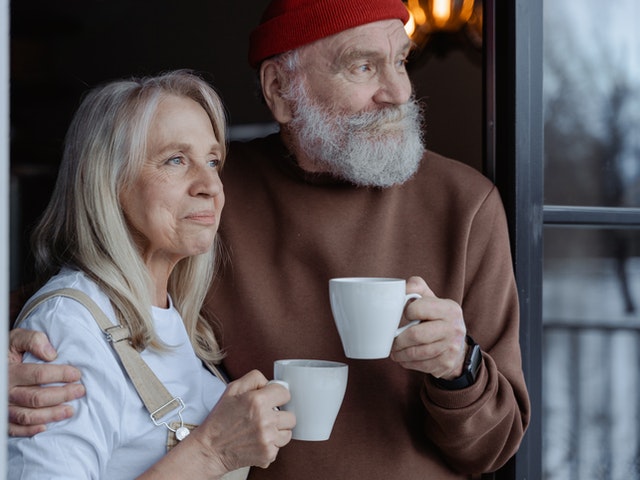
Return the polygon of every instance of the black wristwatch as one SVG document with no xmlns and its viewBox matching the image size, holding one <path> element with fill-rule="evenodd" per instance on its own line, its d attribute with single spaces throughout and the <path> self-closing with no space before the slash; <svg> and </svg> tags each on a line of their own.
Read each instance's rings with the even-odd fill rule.
<svg viewBox="0 0 640 480">
<path fill-rule="evenodd" d="M 447 380 L 439 378 L 433 378 L 436 385 L 445 390 L 459 390 L 467 387 L 475 383 L 481 363 L 482 357 L 480 347 L 468 334 L 465 339 L 468 347 L 464 362 L 462 375 L 452 380 Z"/>
</svg>

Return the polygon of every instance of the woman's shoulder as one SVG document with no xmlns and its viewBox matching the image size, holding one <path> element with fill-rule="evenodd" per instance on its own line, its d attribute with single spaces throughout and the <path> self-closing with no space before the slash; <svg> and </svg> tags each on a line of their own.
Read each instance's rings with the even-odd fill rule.
<svg viewBox="0 0 640 480">
<path fill-rule="evenodd" d="M 79 336 L 89 333 L 102 341 L 103 334 L 89 310 L 82 304 L 76 300 L 65 296 L 53 296 L 34 308 L 30 314 L 20 322 L 19 327 L 44 331 L 50 337 Z M 32 302 L 42 295 L 64 288 L 78 290 L 89 296 L 114 324 L 115 316 L 108 297 L 97 284 L 82 272 L 74 269 L 64 268 L 54 276 L 31 297 L 25 308 Z"/>
<path fill-rule="evenodd" d="M 108 317 L 113 318 L 113 310 L 109 298 L 103 291 L 99 285 L 82 271 L 70 268 L 62 268 L 56 275 L 52 277 L 33 295 L 32 299 L 44 294 L 50 293 L 57 290 L 64 289 L 68 289 L 77 290 L 89 296 Z M 53 297 L 56 299 L 78 303 L 76 300 L 64 297 Z"/>
</svg>

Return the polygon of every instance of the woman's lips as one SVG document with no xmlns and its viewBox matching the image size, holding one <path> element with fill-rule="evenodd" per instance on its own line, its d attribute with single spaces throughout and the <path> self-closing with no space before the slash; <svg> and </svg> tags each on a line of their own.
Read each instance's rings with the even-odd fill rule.
<svg viewBox="0 0 640 480">
<path fill-rule="evenodd" d="M 216 216 L 214 212 L 210 211 L 199 211 L 201 212 L 196 212 L 188 214 L 185 218 L 192 221 L 206 225 L 214 225 L 216 221 Z"/>
</svg>

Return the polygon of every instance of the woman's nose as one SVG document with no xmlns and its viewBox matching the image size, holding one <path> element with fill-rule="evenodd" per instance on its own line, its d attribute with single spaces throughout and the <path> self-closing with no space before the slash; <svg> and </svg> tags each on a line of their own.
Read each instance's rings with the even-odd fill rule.
<svg viewBox="0 0 640 480">
<path fill-rule="evenodd" d="M 201 167 L 197 169 L 194 172 L 191 189 L 191 194 L 195 196 L 200 195 L 215 196 L 222 192 L 222 183 L 217 169 L 207 165 L 206 167 Z"/>
</svg>

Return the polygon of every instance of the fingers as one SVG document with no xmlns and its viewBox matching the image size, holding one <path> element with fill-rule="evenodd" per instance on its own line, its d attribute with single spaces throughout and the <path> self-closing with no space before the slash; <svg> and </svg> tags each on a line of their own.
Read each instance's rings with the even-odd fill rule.
<svg viewBox="0 0 640 480">
<path fill-rule="evenodd" d="M 84 386 L 78 383 L 69 383 L 80 381 L 80 371 L 68 365 L 34 364 L 24 363 L 26 364 L 14 364 L 9 367 L 9 403 L 22 407 L 35 408 L 50 407 L 79 398 L 85 394 Z M 67 385 L 42 388 L 40 386 L 54 383 L 65 383 Z"/>
<path fill-rule="evenodd" d="M 39 386 L 14 386 L 9 389 L 9 404 L 33 409 L 37 409 L 56 406 L 61 404 L 81 397 L 85 395 L 85 389 L 83 385 L 78 383 L 65 384 L 67 385 L 42 388 Z"/>
<path fill-rule="evenodd" d="M 44 425 L 29 426 L 27 427 L 10 423 L 8 425 L 8 432 L 9 436 L 16 437 L 30 437 L 42 432 L 46 430 L 46 426 Z"/>
<path fill-rule="evenodd" d="M 263 461 L 255 466 L 262 468 L 266 468 L 275 461 L 279 452 L 279 449 L 284 447 L 292 440 L 292 430 L 296 422 L 294 413 L 284 411 L 273 411 L 269 415 L 275 416 L 274 429 L 268 426 L 269 422 L 265 422 L 258 435 L 263 448 Z"/>
<path fill-rule="evenodd" d="M 9 402 L 9 434 L 15 436 L 31 436 L 45 429 L 44 424 L 69 418 L 73 413 L 72 407 L 62 404 L 81 397 L 85 395 L 85 388 L 81 383 L 68 383 L 80 380 L 80 371 L 68 365 L 31 364 L 10 364 L 9 371 L 9 386 L 8 390 Z M 52 383 L 67 383 L 62 386 L 53 386 L 44 388 L 39 386 Z"/>
<path fill-rule="evenodd" d="M 461 373 L 464 359 L 465 349 L 464 340 L 460 343 L 450 342 L 446 339 L 429 343 L 421 343 L 417 341 L 415 345 L 391 352 L 391 358 L 402 366 L 403 368 L 428 373 L 438 378 L 445 378 L 450 379 L 458 377 Z"/>
<path fill-rule="evenodd" d="M 268 394 L 267 401 L 274 402 L 276 407 L 280 407 L 284 405 L 289 402 L 291 398 L 289 389 L 277 381 L 270 381 L 263 389 Z"/>
<path fill-rule="evenodd" d="M 253 370 L 242 377 L 232 382 L 228 385 L 227 390 L 230 395 L 241 395 L 248 392 L 259 389 L 265 386 L 268 382 L 265 376 L 258 370 Z"/>
<path fill-rule="evenodd" d="M 406 318 L 410 320 L 419 319 L 421 323 L 408 329 L 398 336 L 394 342 L 391 354 L 391 358 L 405 368 L 429 373 L 437 377 L 454 378 L 460 374 L 464 361 L 466 328 L 461 307 L 455 301 L 437 298 L 421 277 L 411 277 L 407 282 L 407 293 L 420 293 L 423 297 L 415 300 L 407 305 L 405 312 Z"/>
<path fill-rule="evenodd" d="M 17 328 L 10 331 L 10 338 L 9 361 L 20 361 L 23 353 L 27 352 L 32 354 L 41 360 L 46 361 L 52 361 L 57 357 L 57 353 L 44 333 L 37 331 L 28 330 Z"/>
<path fill-rule="evenodd" d="M 391 354 L 394 361 L 407 364 L 414 361 L 427 361 L 435 359 L 445 353 L 447 347 L 445 334 L 445 330 L 441 321 L 430 321 L 411 327 L 397 338 L 393 345 Z"/>
<path fill-rule="evenodd" d="M 263 375 L 254 371 L 231 383 L 214 409 L 201 426 L 194 431 L 194 435 L 207 436 L 205 443 L 212 445 L 211 451 L 215 452 L 223 465 L 230 471 L 242 466 L 251 465 L 265 468 L 274 461 L 280 448 L 288 444 L 291 439 L 291 430 L 295 424 L 295 416 L 289 412 L 274 410 L 276 406 L 286 403 L 289 399 L 289 391 L 281 385 L 274 384 L 268 385 Z M 258 388 L 249 389 L 257 384 Z"/>
<path fill-rule="evenodd" d="M 261 400 L 272 407 L 279 407 L 287 403 L 290 399 L 290 394 L 287 388 L 275 382 L 270 383 L 262 373 L 257 370 L 253 370 L 242 377 L 230 383 L 227 389 L 227 395 L 237 396 L 260 390 L 263 397 Z"/>
<path fill-rule="evenodd" d="M 259 391 L 264 398 L 261 404 L 264 402 L 268 409 L 272 404 L 276 407 L 271 409 L 274 413 L 275 420 L 273 424 L 277 430 L 276 437 L 273 441 L 274 445 L 279 448 L 289 443 L 292 434 L 291 430 L 296 426 L 296 419 L 294 414 L 290 412 L 281 410 L 277 408 L 289 402 L 291 397 L 289 389 L 277 381 L 271 381 Z M 267 418 L 272 414 L 269 412 L 265 412 L 265 425 L 271 421 Z"/>
<path fill-rule="evenodd" d="M 442 321 L 453 326 L 464 326 L 462 309 L 456 302 L 446 299 L 441 299 L 434 296 L 430 297 L 423 297 L 415 300 L 408 304 L 405 310 L 405 317 L 410 320 L 418 319 L 424 321 Z"/>
<path fill-rule="evenodd" d="M 280 410 L 277 414 L 277 421 L 276 425 L 279 431 L 288 431 L 289 434 L 291 431 L 296 425 L 296 419 L 295 415 L 291 412 Z"/>
<path fill-rule="evenodd" d="M 68 384 L 61 387 L 49 387 L 45 388 L 37 386 L 19 387 L 14 387 L 9 390 L 9 402 L 8 409 L 9 423 L 8 428 L 10 436 L 31 436 L 46 429 L 45 424 L 63 420 L 72 416 L 74 412 L 72 407 L 63 403 L 82 397 L 85 393 L 84 385 L 79 384 Z"/>
<path fill-rule="evenodd" d="M 60 421 L 71 417 L 75 410 L 69 405 L 58 405 L 53 407 L 37 409 L 33 409 L 9 405 L 8 409 L 9 419 L 9 426 L 8 424 L 9 435 L 19 437 L 32 436 L 47 429 L 45 423 Z"/>
<path fill-rule="evenodd" d="M 29 352 L 46 361 L 54 360 L 57 355 L 44 333 L 20 329 L 15 329 L 10 332 L 11 345 L 9 355 L 9 383 L 8 388 L 9 404 L 8 408 L 9 418 L 8 433 L 13 436 L 31 436 L 46 429 L 45 424 L 66 419 L 73 415 L 73 408 L 63 403 L 82 397 L 85 393 L 84 385 L 77 383 L 81 376 L 79 369 L 66 365 L 58 365 L 27 363 L 22 363 L 22 353 Z M 67 384 L 62 386 L 40 387 L 49 384 Z"/>
<path fill-rule="evenodd" d="M 406 293 L 417 293 L 424 297 L 435 297 L 435 295 L 424 280 L 420 277 L 416 276 L 413 276 L 406 280 Z"/>
</svg>

